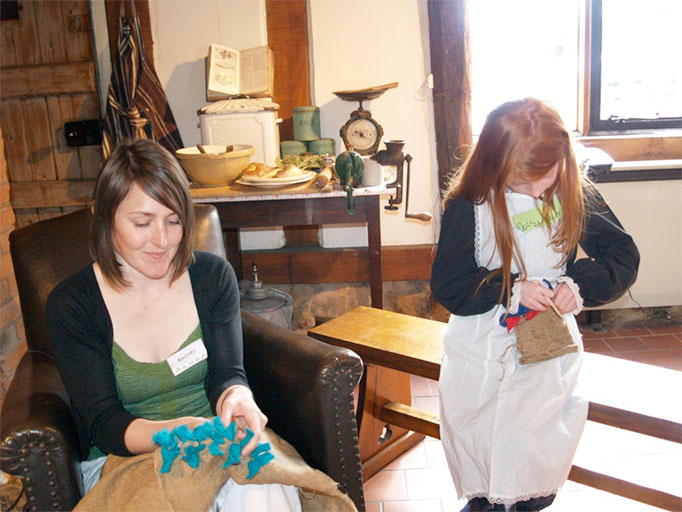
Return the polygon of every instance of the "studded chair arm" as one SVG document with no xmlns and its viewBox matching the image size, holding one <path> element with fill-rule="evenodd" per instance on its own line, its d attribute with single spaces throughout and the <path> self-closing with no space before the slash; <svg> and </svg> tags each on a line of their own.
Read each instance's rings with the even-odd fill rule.
<svg viewBox="0 0 682 512">
<path fill-rule="evenodd" d="M 358 355 L 349 350 L 335 347 L 264 320 L 257 316 L 242 310 L 245 366 L 250 385 L 257 403 L 269 420 L 268 426 L 294 446 L 301 455 L 311 466 L 324 472 L 341 485 L 340 489 L 352 499 L 360 511 L 365 510 L 353 392 L 362 374 L 362 362 Z"/>
<path fill-rule="evenodd" d="M 3 402 L 0 430 L 0 465 L 5 472 L 22 477 L 24 483 L 29 510 L 72 510 L 82 495 L 81 474 L 78 465 L 79 458 L 77 432 L 70 410 L 68 397 L 51 356 L 39 351 L 29 351 L 22 357 Z"/>
</svg>

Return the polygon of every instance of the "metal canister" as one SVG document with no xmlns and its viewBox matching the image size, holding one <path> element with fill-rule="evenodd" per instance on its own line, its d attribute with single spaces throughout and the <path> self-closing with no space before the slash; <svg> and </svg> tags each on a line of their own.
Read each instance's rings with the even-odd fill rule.
<svg viewBox="0 0 682 512">
<path fill-rule="evenodd" d="M 308 141 L 320 139 L 320 109 L 316 106 L 297 106 L 293 108 L 293 121 L 294 139 L 300 141 Z"/>
<path fill-rule="evenodd" d="M 293 300 L 290 295 L 280 290 L 273 288 L 264 286 L 262 281 L 259 279 L 257 266 L 254 262 L 252 265 L 253 281 L 243 280 L 240 283 L 240 303 L 241 308 L 254 314 L 264 318 L 276 324 L 292 329 L 293 309 Z"/>
<path fill-rule="evenodd" d="M 307 151 L 306 143 L 296 140 L 292 140 L 290 141 L 281 141 L 280 146 L 281 156 L 283 157 L 288 154 L 295 155 L 299 155 Z"/>
<path fill-rule="evenodd" d="M 320 138 L 320 139 L 309 141 L 307 143 L 307 147 L 309 152 L 322 155 L 327 154 L 335 154 L 335 140 L 331 138 Z"/>
</svg>

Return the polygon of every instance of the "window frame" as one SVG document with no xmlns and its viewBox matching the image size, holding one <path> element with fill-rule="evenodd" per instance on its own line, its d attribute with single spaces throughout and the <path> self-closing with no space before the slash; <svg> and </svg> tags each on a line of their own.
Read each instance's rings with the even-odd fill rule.
<svg viewBox="0 0 682 512">
<path fill-rule="evenodd" d="M 632 118 L 600 119 L 601 103 L 601 77 L 602 29 L 602 0 L 588 0 L 591 4 L 591 22 L 589 27 L 590 35 L 590 43 L 589 47 L 590 57 L 589 104 L 589 132 L 610 131 L 625 133 L 635 130 L 650 129 L 682 129 L 682 117 L 672 117 L 654 119 L 646 118 Z"/>
<path fill-rule="evenodd" d="M 446 2 L 427 2 L 429 26 L 431 68 L 434 83 L 433 90 L 434 116 L 439 190 L 446 190 L 453 170 L 462 164 L 463 149 L 471 146 L 472 142 L 470 114 L 471 110 L 469 36 L 467 17 L 467 5 L 470 0 L 453 0 Z M 576 140 L 588 147 L 600 148 L 617 162 L 630 161 L 682 159 L 682 130 L 662 130 L 597 132 L 590 129 L 590 112 L 591 28 L 592 0 L 580 0 L 581 18 L 579 37 L 580 65 L 578 69 L 578 118 Z"/>
</svg>

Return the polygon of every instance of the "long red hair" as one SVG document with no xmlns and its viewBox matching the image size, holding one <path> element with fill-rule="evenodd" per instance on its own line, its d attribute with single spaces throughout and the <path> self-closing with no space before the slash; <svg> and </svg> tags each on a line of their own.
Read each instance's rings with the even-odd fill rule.
<svg viewBox="0 0 682 512">
<path fill-rule="evenodd" d="M 563 215 L 551 239 L 551 244 L 555 250 L 564 254 L 561 264 L 565 263 L 571 251 L 577 247 L 584 224 L 585 212 L 583 198 L 583 188 L 588 181 L 578 167 L 572 145 L 570 135 L 557 111 L 546 102 L 531 97 L 501 104 L 488 115 L 477 143 L 460 170 L 454 175 L 445 197 L 444 204 L 450 199 L 462 196 L 474 204 L 488 203 L 492 210 L 496 243 L 502 262 L 502 268 L 495 271 L 489 277 L 503 273 L 503 287 L 500 298 L 511 296 L 511 262 L 516 261 L 522 278 L 526 277 L 525 265 L 517 246 L 505 198 L 505 190 L 513 179 L 533 181 L 543 178 L 556 164 L 558 169 L 557 180 L 544 192 L 541 212 L 547 226 L 551 225 L 550 218 L 554 211 L 552 198 L 556 195 L 561 205 Z"/>
</svg>

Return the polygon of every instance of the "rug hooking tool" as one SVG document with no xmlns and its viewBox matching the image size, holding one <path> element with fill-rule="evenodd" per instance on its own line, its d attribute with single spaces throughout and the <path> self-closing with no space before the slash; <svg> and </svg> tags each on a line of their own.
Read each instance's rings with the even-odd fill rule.
<svg viewBox="0 0 682 512">
<path fill-rule="evenodd" d="M 556 306 L 550 298 L 547 298 L 549 305 L 557 316 L 562 320 L 562 323 L 564 320 L 562 314 L 561 314 Z M 549 289 L 553 289 L 551 285 L 548 280 L 542 280 L 548 285 Z M 541 285 L 543 284 L 536 280 L 534 282 L 537 284 Z"/>
<path fill-rule="evenodd" d="M 561 314 L 556 306 L 551 299 L 548 299 L 549 304 L 552 309 L 561 320 L 564 321 L 562 314 Z"/>
</svg>

